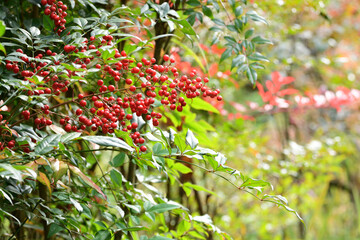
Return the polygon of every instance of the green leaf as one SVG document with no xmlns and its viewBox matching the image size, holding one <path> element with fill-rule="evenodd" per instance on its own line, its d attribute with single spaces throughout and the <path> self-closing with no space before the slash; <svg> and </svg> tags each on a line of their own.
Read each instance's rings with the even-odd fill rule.
<svg viewBox="0 0 360 240">
<path fill-rule="evenodd" d="M 1 172 L 2 173 L 1 169 L 3 169 L 11 173 L 13 178 L 14 178 L 20 182 L 22 182 L 23 181 L 21 173 L 21 171 L 15 169 L 12 165 L 3 163 L 5 164 L 0 163 L 0 176 L 2 175 Z"/>
<path fill-rule="evenodd" d="M 237 43 L 237 42 L 233 37 L 229 36 L 225 36 L 224 39 L 229 43 L 232 45 Z"/>
<path fill-rule="evenodd" d="M 211 20 L 217 25 L 221 26 L 225 26 L 224 20 L 223 22 L 221 19 L 218 19 L 216 18 Z"/>
<path fill-rule="evenodd" d="M 155 236 L 149 239 L 150 240 L 173 240 L 173 238 L 170 238 L 162 236 Z"/>
<path fill-rule="evenodd" d="M 228 0 L 228 2 L 232 8 L 233 7 L 235 6 L 235 0 Z"/>
<path fill-rule="evenodd" d="M 233 49 L 230 47 L 226 49 L 222 54 L 220 59 L 220 63 L 231 56 L 232 54 Z"/>
<path fill-rule="evenodd" d="M 47 237 L 49 238 L 56 234 L 57 233 L 63 230 L 66 230 L 61 226 L 58 225 L 54 223 L 52 225 L 51 223 L 49 230 L 48 235 Z"/>
<path fill-rule="evenodd" d="M 198 6 L 202 4 L 197 0 L 188 0 L 190 1 L 186 1 L 186 5 L 187 4 L 191 6 Z"/>
<path fill-rule="evenodd" d="M 80 68 L 78 68 L 69 64 L 65 63 L 61 63 L 62 67 L 63 66 L 68 70 L 73 71 L 77 71 L 77 72 L 81 71 L 85 71 L 84 69 Z"/>
<path fill-rule="evenodd" d="M 140 13 L 143 14 L 149 10 L 149 5 L 147 4 L 145 4 L 141 9 Z"/>
<path fill-rule="evenodd" d="M 6 28 L 5 24 L 1 19 L 0 22 L 0 37 L 3 36 L 6 30 Z"/>
<path fill-rule="evenodd" d="M 241 54 L 239 55 L 238 55 L 232 60 L 231 69 L 234 69 L 232 68 L 237 67 L 244 63 L 246 60 L 246 56 Z"/>
<path fill-rule="evenodd" d="M 58 147 L 61 137 L 61 135 L 59 134 L 54 134 L 49 136 L 48 136 L 40 142 L 37 145 L 34 150 L 35 153 L 40 154 L 45 154 L 53 150 Z"/>
<path fill-rule="evenodd" d="M 81 213 L 82 211 L 83 213 L 83 208 L 79 203 L 79 202 L 72 198 L 70 198 L 70 201 L 74 206 L 77 210 L 77 211 Z"/>
<path fill-rule="evenodd" d="M 233 24 L 228 24 L 230 25 L 226 25 L 226 28 L 232 32 L 240 32 L 237 27 Z"/>
<path fill-rule="evenodd" d="M 252 28 L 248 30 L 245 32 L 245 39 L 247 39 L 253 35 L 254 31 L 254 29 Z"/>
<path fill-rule="evenodd" d="M 182 220 L 177 227 L 177 231 L 181 233 L 187 232 L 191 227 L 191 223 L 190 222 L 186 220 Z"/>
<path fill-rule="evenodd" d="M 49 16 L 45 15 L 43 15 L 43 25 L 46 30 L 50 32 L 52 32 L 54 28 L 54 23 L 50 18 Z"/>
<path fill-rule="evenodd" d="M 247 78 L 249 79 L 252 84 L 256 84 L 255 83 L 257 79 L 257 74 L 255 70 L 251 68 L 247 68 L 246 73 Z"/>
<path fill-rule="evenodd" d="M 6 50 L 4 46 L 0 43 L 0 51 L 2 51 L 6 56 Z"/>
<path fill-rule="evenodd" d="M 182 154 L 184 152 L 186 148 L 186 144 L 185 142 L 180 135 L 176 135 L 174 141 L 175 144 L 179 149 Z"/>
<path fill-rule="evenodd" d="M 97 232 L 94 239 L 92 240 L 110 240 L 111 238 L 111 232 L 108 231 L 110 230 L 101 230 Z"/>
<path fill-rule="evenodd" d="M 243 13 L 243 8 L 241 6 L 237 6 L 239 7 L 236 7 L 235 12 L 235 16 L 238 17 Z"/>
<path fill-rule="evenodd" d="M 33 26 L 29 29 L 32 36 L 32 37 L 36 37 L 36 36 L 40 35 L 41 32 L 40 31 L 37 27 Z"/>
<path fill-rule="evenodd" d="M 242 31 L 244 27 L 244 23 L 239 19 L 235 19 L 235 26 L 239 33 L 240 32 Z"/>
<path fill-rule="evenodd" d="M 192 149 L 196 148 L 196 147 L 199 143 L 198 139 L 196 138 L 190 129 L 189 128 L 186 134 L 186 141 L 190 146 Z"/>
<path fill-rule="evenodd" d="M 161 213 L 175 209 L 177 209 L 181 207 L 178 205 L 163 203 L 162 203 L 151 207 L 151 208 L 146 211 L 149 212 Z"/>
<path fill-rule="evenodd" d="M 111 162 L 110 162 L 113 167 L 119 167 L 124 164 L 126 154 L 123 152 L 120 153 L 113 158 Z"/>
<path fill-rule="evenodd" d="M 74 21 L 74 23 L 80 26 L 80 27 L 84 29 L 84 28 L 88 22 L 85 18 L 75 18 Z"/>
<path fill-rule="evenodd" d="M 133 141 L 129 135 L 129 133 L 119 130 L 115 130 L 115 134 L 118 138 L 122 138 L 129 146 L 134 147 L 136 146 L 134 144 Z"/>
<path fill-rule="evenodd" d="M 131 147 L 125 142 L 121 140 L 116 137 L 98 136 L 85 136 L 80 138 L 92 142 L 101 146 L 116 147 L 117 147 L 128 150 L 128 151 L 132 152 L 135 150 Z"/>
<path fill-rule="evenodd" d="M 270 44 L 272 45 L 273 43 L 271 41 L 260 36 L 258 36 L 254 37 L 251 41 L 252 43 L 259 44 Z"/>
<path fill-rule="evenodd" d="M 183 174 L 191 173 L 192 171 L 193 170 L 181 163 L 175 163 L 172 167 L 172 169 L 176 170 Z"/>
<path fill-rule="evenodd" d="M 114 169 L 113 168 L 110 172 L 110 177 L 113 183 L 114 183 L 120 187 L 122 186 L 122 175 L 118 170 Z"/>
<path fill-rule="evenodd" d="M 185 20 L 187 19 L 178 20 L 174 19 L 173 21 L 177 23 L 182 26 L 181 30 L 184 34 L 195 35 L 196 35 L 196 33 L 188 21 Z"/>
<path fill-rule="evenodd" d="M 206 111 L 215 113 L 220 114 L 220 112 L 212 105 L 204 100 L 200 98 L 195 98 L 188 104 L 193 108 L 199 110 L 204 110 Z"/>
<path fill-rule="evenodd" d="M 262 53 L 256 52 L 254 53 L 247 58 L 253 61 L 262 61 L 269 62 L 269 59 L 261 54 Z"/>
<path fill-rule="evenodd" d="M 193 189 L 197 191 L 202 191 L 212 194 L 212 195 L 216 195 L 216 193 L 205 188 L 205 187 L 193 184 L 189 183 L 191 182 L 187 182 L 183 184 L 183 188 L 189 188 Z"/>
<path fill-rule="evenodd" d="M 13 205 L 12 199 L 11 198 L 7 193 L 0 188 L 0 191 L 4 197 L 5 198 Z"/>
<path fill-rule="evenodd" d="M 250 11 L 246 13 L 247 16 L 254 21 L 258 21 L 264 23 L 268 25 L 268 23 L 265 18 L 264 18 L 259 15 L 254 11 Z"/>
<path fill-rule="evenodd" d="M 81 132 L 70 132 L 72 133 L 67 133 L 63 135 L 62 135 L 60 140 L 62 143 L 66 143 L 72 140 L 81 136 Z"/>
<path fill-rule="evenodd" d="M 256 188 L 258 190 L 261 188 L 268 186 L 272 188 L 272 185 L 268 182 L 260 179 L 260 180 L 257 179 L 247 178 L 241 185 L 240 187 L 245 187 Z"/>
<path fill-rule="evenodd" d="M 203 4 L 202 8 L 204 15 L 209 16 L 207 17 L 213 18 L 213 14 L 210 8 L 204 5 Z"/>
</svg>

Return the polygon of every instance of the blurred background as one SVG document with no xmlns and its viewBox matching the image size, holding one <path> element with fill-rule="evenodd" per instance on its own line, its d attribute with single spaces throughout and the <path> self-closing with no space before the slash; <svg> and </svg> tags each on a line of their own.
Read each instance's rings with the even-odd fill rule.
<svg viewBox="0 0 360 240">
<path fill-rule="evenodd" d="M 212 199 L 216 204 L 213 210 L 215 222 L 236 239 L 360 239 L 360 218 L 359 103 L 354 94 L 348 99 L 343 93 L 356 93 L 359 88 L 359 65 L 360 1 L 352 0 L 308 1 L 259 1 L 251 1 L 255 10 L 269 21 L 269 26 L 259 25 L 257 31 L 262 31 L 275 44 L 263 48 L 262 52 L 271 59 L 264 70 L 260 70 L 258 80 L 263 86 L 267 80 L 272 80 L 272 72 L 279 72 L 282 77 L 289 76 L 295 79 L 290 85 L 299 91 L 298 95 L 307 96 L 314 101 L 304 108 L 292 103 L 289 96 L 284 98 L 290 100 L 289 106 L 268 111 L 258 111 L 256 105 L 264 105 L 257 89 L 246 80 L 231 74 L 223 74 L 230 67 L 225 64 L 216 65 L 217 71 L 213 73 L 225 99 L 225 104 L 218 107 L 227 122 L 215 117 L 213 124 L 218 131 L 209 138 L 209 146 L 215 147 L 227 156 L 229 165 L 241 170 L 249 176 L 267 180 L 273 184 L 275 193 L 285 196 L 289 201 L 290 207 L 297 210 L 305 222 L 305 226 L 293 215 L 271 204 L 262 204 L 247 194 L 236 194 L 228 184 L 206 178 L 208 189 L 220 191 L 218 199 Z M 329 102 L 334 99 L 346 99 L 346 105 L 337 100 L 330 106 L 321 101 Z M 209 50 L 208 61 L 217 56 Z"/>
</svg>

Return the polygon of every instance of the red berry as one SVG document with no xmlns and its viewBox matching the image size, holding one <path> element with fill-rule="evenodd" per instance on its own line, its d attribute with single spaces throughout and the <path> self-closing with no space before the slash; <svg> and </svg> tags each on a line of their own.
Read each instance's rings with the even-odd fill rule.
<svg viewBox="0 0 360 240">
<path fill-rule="evenodd" d="M 101 79 L 97 81 L 97 85 L 100 86 L 102 86 L 104 84 L 103 79 L 102 81 Z"/>
<path fill-rule="evenodd" d="M 24 110 L 23 112 L 22 110 L 22 114 L 25 120 L 28 120 L 30 117 L 30 112 L 28 110 Z"/>
<path fill-rule="evenodd" d="M 34 120 L 34 124 L 36 125 L 40 125 L 41 121 L 41 119 L 37 118 Z"/>
<path fill-rule="evenodd" d="M 132 84 L 132 80 L 131 79 L 127 79 L 125 80 L 126 84 L 131 85 Z"/>
<path fill-rule="evenodd" d="M 133 92 L 137 89 L 136 88 L 135 86 L 130 86 L 129 90 Z"/>
<path fill-rule="evenodd" d="M 140 71 L 141 70 L 137 67 L 135 67 L 131 69 L 131 73 L 139 73 Z"/>
<path fill-rule="evenodd" d="M 72 46 L 68 45 L 65 45 L 64 47 L 64 51 L 68 53 L 72 51 Z M 46 14 L 46 13 L 45 12 L 45 14 Z"/>
<path fill-rule="evenodd" d="M 169 56 L 167 54 L 163 56 L 163 59 L 164 61 L 168 61 L 169 60 Z"/>
<path fill-rule="evenodd" d="M 80 109 L 77 109 L 76 111 L 76 115 L 80 115 L 84 112 Z"/>
<path fill-rule="evenodd" d="M 138 126 L 139 125 L 135 122 L 133 122 L 131 126 L 133 128 L 131 129 L 136 129 Z"/>
<path fill-rule="evenodd" d="M 80 103 L 81 106 L 84 107 L 88 104 L 87 103 L 85 100 L 81 100 Z"/>
<path fill-rule="evenodd" d="M 143 152 L 147 151 L 147 147 L 146 146 L 142 146 L 141 145 L 140 150 Z"/>
<path fill-rule="evenodd" d="M 70 132 L 72 128 L 70 124 L 67 124 L 65 127 L 65 131 L 68 132 Z"/>
<path fill-rule="evenodd" d="M 15 146 L 15 142 L 16 141 L 13 140 L 9 141 L 7 147 L 9 148 L 13 148 Z"/>
<path fill-rule="evenodd" d="M 109 91 L 112 92 L 116 89 L 115 88 L 113 85 L 109 85 L 108 88 Z"/>
</svg>

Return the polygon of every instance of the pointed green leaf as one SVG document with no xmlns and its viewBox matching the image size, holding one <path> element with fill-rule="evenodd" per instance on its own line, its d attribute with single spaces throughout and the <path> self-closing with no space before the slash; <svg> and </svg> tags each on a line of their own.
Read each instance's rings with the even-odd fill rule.
<svg viewBox="0 0 360 240">
<path fill-rule="evenodd" d="M 82 139 L 92 142 L 101 146 L 116 147 L 117 147 L 128 150 L 128 151 L 132 152 L 135 150 L 131 147 L 125 142 L 121 140 L 116 137 L 98 136 L 83 136 Z"/>
<path fill-rule="evenodd" d="M 147 212 L 150 212 L 161 213 L 175 209 L 177 209 L 181 207 L 178 205 L 163 203 L 160 204 L 158 204 L 154 206 L 147 210 Z"/>
<path fill-rule="evenodd" d="M 194 136 L 193 132 L 189 129 L 188 130 L 186 136 L 186 141 L 190 146 L 192 149 L 196 148 L 196 147 L 199 143 L 198 139 Z"/>
</svg>

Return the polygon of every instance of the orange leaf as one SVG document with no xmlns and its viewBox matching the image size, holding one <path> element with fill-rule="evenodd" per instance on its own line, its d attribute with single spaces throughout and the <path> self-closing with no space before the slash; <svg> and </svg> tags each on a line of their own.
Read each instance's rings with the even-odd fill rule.
<svg viewBox="0 0 360 240">
<path fill-rule="evenodd" d="M 287 88 L 289 89 L 285 89 L 278 92 L 279 97 L 280 96 L 291 95 L 298 93 L 298 90 L 291 88 Z"/>
<path fill-rule="evenodd" d="M 93 188 L 104 197 L 105 200 L 107 200 L 107 198 L 105 194 L 102 191 L 99 186 L 98 186 L 78 168 L 77 167 L 70 164 L 68 164 L 68 165 L 70 169 L 74 174 L 78 176 L 87 184 Z"/>
<path fill-rule="evenodd" d="M 51 196 L 52 191 L 50 182 L 46 175 L 42 172 L 39 172 L 37 179 L 38 181 L 44 185 L 46 185 L 50 193 Z"/>
</svg>

